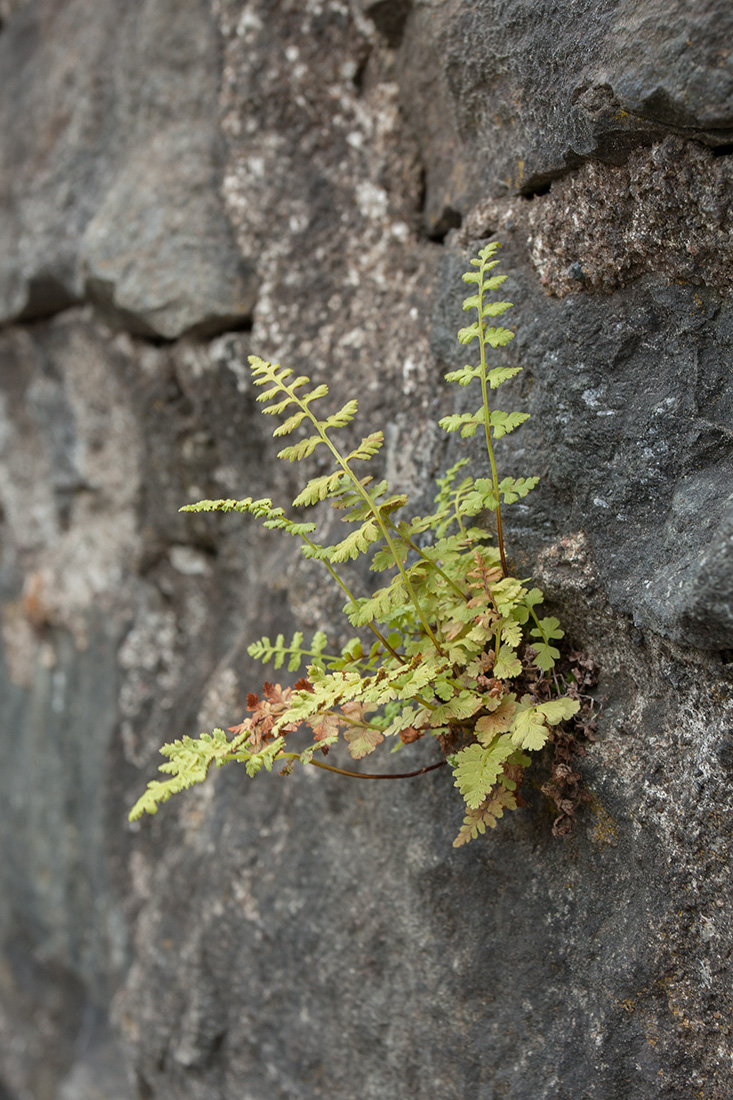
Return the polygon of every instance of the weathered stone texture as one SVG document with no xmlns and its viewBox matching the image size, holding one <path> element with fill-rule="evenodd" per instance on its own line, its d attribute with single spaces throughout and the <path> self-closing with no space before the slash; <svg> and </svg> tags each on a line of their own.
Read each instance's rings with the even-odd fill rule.
<svg viewBox="0 0 733 1100">
<path fill-rule="evenodd" d="M 256 291 L 250 260 L 235 249 L 218 193 L 223 149 L 217 125 L 218 47 L 216 31 L 204 0 L 120 4 L 111 0 L 89 5 L 84 1 L 32 0 L 18 8 L 0 40 L 0 70 L 3 74 L 0 124 L 0 321 L 47 315 L 83 299 L 93 300 L 112 323 L 143 335 L 174 338 L 186 331 L 217 332 L 249 319 Z"/>
<path fill-rule="evenodd" d="M 0 794 L 0 1100 L 499 1100 L 728 1100 L 733 1090 L 730 920 L 733 600 L 730 146 L 733 135 L 728 4 L 611 0 L 579 3 L 295 0 L 103 0 L 0 2 L 0 551 L 2 754 Z M 568 842 L 553 841 L 540 764 L 526 787 L 528 807 L 464 850 L 450 847 L 462 813 L 445 769 L 403 785 L 354 783 L 313 772 L 250 781 L 228 769 L 130 827 L 126 810 L 156 769 L 163 740 L 240 720 L 245 692 L 263 679 L 245 647 L 257 634 L 324 628 L 338 635 L 341 599 L 291 547 L 238 517 L 180 515 L 180 504 L 203 496 L 294 495 L 299 471 L 274 461 L 277 448 L 257 408 L 244 363 L 253 350 L 329 382 L 335 401 L 358 395 L 361 426 L 385 428 L 385 470 L 420 505 L 463 445 L 434 426 L 456 400 L 441 375 L 465 360 L 456 342 L 467 248 L 498 235 L 518 339 L 502 354 L 525 369 L 500 395 L 533 419 L 497 446 L 503 470 L 543 476 L 538 491 L 506 512 L 510 549 L 521 575 L 536 577 L 573 641 L 601 661 L 599 736 L 581 765 L 592 797 Z M 406 747 L 404 759 L 425 762 L 424 744 Z"/>
<path fill-rule="evenodd" d="M 730 155 L 717 157 L 703 146 L 668 137 L 664 142 L 630 154 L 626 165 L 617 167 L 591 162 L 567 179 L 553 183 L 547 202 L 533 205 L 529 217 L 532 259 L 545 287 L 560 296 L 578 288 L 611 291 L 651 271 L 670 280 L 728 289 L 732 288 L 731 239 L 733 232 L 733 172 Z"/>
<path fill-rule="evenodd" d="M 463 214 L 486 194 L 497 196 L 517 189 L 529 194 L 592 157 L 611 164 L 624 164 L 630 152 L 673 133 L 699 140 L 714 147 L 729 144 L 733 137 L 733 56 L 728 45 L 733 31 L 733 10 L 715 0 L 700 3 L 624 0 L 535 3 L 500 0 L 483 0 L 475 4 L 429 1 L 415 4 L 402 43 L 404 77 L 402 84 L 405 107 L 419 137 L 427 175 L 426 222 L 429 231 L 439 233 L 449 210 Z"/>
<path fill-rule="evenodd" d="M 174 856 L 149 871 L 158 902 L 147 906 L 138 928 L 137 961 L 116 1004 L 116 1017 L 136 1056 L 141 1094 L 167 1097 L 230 1097 L 245 1081 L 249 1096 L 481 1097 L 494 1095 L 556 1097 L 686 1096 L 692 1080 L 707 1095 L 723 1097 L 730 1083 L 729 1026 L 729 799 L 720 702 L 708 694 L 720 682 L 720 666 L 692 667 L 668 650 L 639 649 L 621 628 L 618 652 L 602 651 L 614 736 L 605 742 L 589 770 L 595 801 L 579 837 L 565 845 L 552 841 L 540 796 L 530 791 L 531 809 L 457 860 L 449 845 L 457 824 L 447 776 L 439 774 L 394 796 L 386 783 L 356 794 L 315 778 L 242 793 L 236 776 L 220 777 L 207 814 L 195 818 Z M 598 625 L 610 633 L 621 624 L 600 612 Z M 666 724 L 683 706 L 685 728 Z M 227 851 L 226 872 L 212 856 Z M 680 677 L 670 693 L 669 672 Z"/>
<path fill-rule="evenodd" d="M 631 615 L 638 626 L 705 649 L 733 648 L 730 575 L 723 561 L 729 561 L 733 447 L 731 432 L 731 365 L 733 325 L 730 291 L 660 282 L 656 277 L 644 277 L 608 299 L 582 293 L 563 298 L 537 295 L 537 276 L 523 272 L 514 260 L 516 232 L 506 232 L 505 261 L 513 273 L 502 289 L 520 312 L 517 337 L 507 350 L 507 360 L 525 368 L 514 385 L 514 407 L 521 403 L 533 416 L 526 428 L 499 445 L 510 469 L 524 470 L 531 450 L 531 472 L 542 475 L 541 487 L 530 501 L 508 513 L 507 521 L 528 550 L 552 534 L 558 537 L 570 530 L 587 530 L 602 587 L 618 610 Z M 466 355 L 453 336 L 461 321 L 463 254 L 449 245 L 440 282 L 442 292 L 433 322 L 433 350 L 456 370 Z"/>
</svg>

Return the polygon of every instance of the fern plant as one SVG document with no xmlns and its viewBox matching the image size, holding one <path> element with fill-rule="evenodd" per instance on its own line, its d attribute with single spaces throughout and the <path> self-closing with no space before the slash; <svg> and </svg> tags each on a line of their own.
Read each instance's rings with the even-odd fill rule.
<svg viewBox="0 0 733 1100">
<path fill-rule="evenodd" d="M 357 413 L 356 399 L 332 413 L 321 412 L 329 387 L 252 355 L 248 362 L 265 414 L 284 417 L 273 433 L 276 438 L 306 432 L 279 452 L 279 459 L 300 463 L 319 449 L 331 462 L 327 472 L 309 480 L 292 503 L 299 516 L 291 518 L 268 498 L 204 500 L 181 509 L 190 512 L 244 512 L 296 539 L 305 557 L 319 561 L 345 595 L 344 615 L 359 633 L 337 652 L 328 651 L 326 636 L 319 631 L 306 643 L 302 633 L 261 639 L 249 648 L 250 656 L 303 675 L 292 687 L 266 682 L 261 695 L 248 695 L 248 715 L 236 726 L 163 745 L 165 778 L 151 781 L 129 815 L 134 820 L 205 777 L 212 764 L 242 763 L 250 776 L 281 763 L 286 774 L 299 764 L 362 778 L 404 778 L 448 764 L 465 803 L 466 818 L 455 842 L 456 847 L 493 827 L 504 812 L 522 805 L 519 790 L 531 753 L 542 749 L 555 727 L 578 712 L 579 700 L 566 693 L 553 673 L 562 631 L 556 617 L 538 615 L 543 593 L 510 574 L 503 540 L 502 509 L 531 492 L 538 478 L 499 478 L 493 443 L 520 426 L 528 414 L 493 409 L 489 395 L 522 368 L 489 365 L 488 352 L 507 344 L 515 334 L 492 323 L 512 305 L 489 297 L 506 279 L 495 274 L 497 242 L 481 249 L 463 278 L 472 290 L 462 306 L 475 316 L 457 335 L 460 343 L 477 351 L 474 362 L 446 375 L 449 381 L 481 391 L 477 411 L 444 416 L 440 426 L 465 438 L 482 433 L 492 476 L 475 478 L 466 472 L 467 458 L 460 459 L 438 482 L 432 513 L 405 519 L 407 498 L 368 473 L 368 464 L 383 446 L 383 432 L 368 433 L 353 449 L 342 449 L 335 440 Z M 437 737 L 443 756 L 415 772 L 400 775 L 352 771 L 325 762 L 329 750 L 341 739 L 356 761 L 385 745 L 401 746 L 427 736 Z M 301 515 L 325 502 L 339 512 L 348 529 L 343 539 L 329 546 L 317 540 L 317 523 Z M 383 575 L 383 582 L 371 596 L 353 592 L 344 566 L 366 554 L 372 570 Z M 493 543 L 480 517 L 493 513 L 496 539 Z M 298 730 L 309 731 L 306 747 L 292 747 Z M 533 689 L 544 681 L 545 693 Z"/>
</svg>

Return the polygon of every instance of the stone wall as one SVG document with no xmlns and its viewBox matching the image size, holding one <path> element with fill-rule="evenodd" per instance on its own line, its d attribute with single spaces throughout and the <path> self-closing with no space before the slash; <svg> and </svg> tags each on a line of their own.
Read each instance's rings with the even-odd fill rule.
<svg viewBox="0 0 733 1100">
<path fill-rule="evenodd" d="M 733 212 L 733 12 L 724 0 L 265 0 L 1 0 L 0 5 L 0 596 L 2 607 L 0 826 L 0 1100 L 692 1100 L 726 1100 L 733 1092 L 730 877 L 733 746 Z M 464 363 L 456 341 L 466 249 L 498 235 L 518 335 L 505 356 L 524 367 L 508 398 L 533 418 L 498 447 L 502 469 L 543 476 L 538 492 L 507 515 L 509 549 L 522 575 L 535 575 L 576 644 L 601 663 L 599 736 L 581 765 L 591 797 L 570 840 L 554 840 L 539 767 L 525 809 L 464 850 L 450 847 L 462 814 L 445 768 L 407 784 L 353 784 L 319 772 L 247 783 L 231 768 L 132 827 L 126 811 L 156 769 L 163 740 L 240 720 L 244 693 L 262 681 L 245 648 L 259 633 L 337 627 L 340 602 L 313 567 L 239 517 L 185 517 L 177 508 L 198 496 L 294 495 L 297 471 L 280 466 L 249 387 L 246 357 L 252 350 L 327 380 L 336 397 L 359 393 L 361 425 L 385 428 L 387 473 L 420 504 L 455 453 L 435 423 L 454 403 L 442 373 Z"/>
</svg>

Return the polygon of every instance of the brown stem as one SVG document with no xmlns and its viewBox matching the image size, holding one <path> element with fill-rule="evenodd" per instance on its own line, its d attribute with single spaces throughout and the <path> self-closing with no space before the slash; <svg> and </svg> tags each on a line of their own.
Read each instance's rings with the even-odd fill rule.
<svg viewBox="0 0 733 1100">
<path fill-rule="evenodd" d="M 505 578 L 509 576 L 509 571 L 504 547 L 500 507 L 497 503 L 496 515 L 497 539 L 502 566 L 503 573 Z"/>
<path fill-rule="evenodd" d="M 338 774 L 359 779 L 403 779 L 416 777 L 446 765 L 447 761 L 443 760 L 431 765 L 426 766 L 418 770 L 406 773 L 359 773 L 343 769 L 314 760 L 309 760 L 310 765 Z M 286 758 L 299 759 L 298 754 L 283 753 L 278 755 L 278 759 Z"/>
</svg>

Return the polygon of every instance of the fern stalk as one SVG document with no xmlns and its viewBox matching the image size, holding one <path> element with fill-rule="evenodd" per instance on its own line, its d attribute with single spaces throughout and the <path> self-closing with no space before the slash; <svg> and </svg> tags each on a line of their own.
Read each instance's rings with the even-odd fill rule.
<svg viewBox="0 0 733 1100">
<path fill-rule="evenodd" d="M 283 382 L 279 382 L 280 386 L 308 417 L 322 440 L 327 446 L 338 464 L 349 479 L 379 526 L 381 533 L 404 583 L 405 588 L 426 633 L 439 654 L 444 657 L 444 651 L 427 620 L 408 576 L 404 568 L 380 511 L 375 505 L 359 479 L 334 445 L 320 422 L 309 409 L 308 404 L 299 398 L 292 386 L 288 386 Z"/>
<path fill-rule="evenodd" d="M 478 332 L 480 351 L 480 379 L 484 412 L 483 419 L 486 443 L 491 469 L 494 491 L 496 498 L 496 515 L 497 543 L 500 555 L 503 577 L 509 577 L 509 571 L 504 546 L 498 473 L 493 449 L 488 394 L 486 350 L 485 324 L 482 314 L 484 286 L 481 281 L 478 291 L 479 302 L 478 311 L 479 317 Z"/>
<path fill-rule="evenodd" d="M 447 583 L 462 600 L 466 598 L 465 592 L 448 576 L 444 570 L 439 567 L 435 561 L 427 556 L 413 540 L 397 531 L 393 524 L 390 525 L 409 548 L 410 548 L 440 576 L 444 579 Z"/>
<path fill-rule="evenodd" d="M 372 621 L 367 624 L 372 631 L 386 650 L 399 664 L 405 664 L 405 658 L 400 656 L 390 645 L 387 640 Z M 331 563 L 324 559 L 320 559 L 326 567 L 328 571 L 345 594 L 352 603 L 356 603 L 356 599 L 347 585 L 339 576 L 331 564 Z M 316 549 L 316 544 L 311 541 L 305 534 L 300 536 L 306 544 L 313 549 Z"/>
<path fill-rule="evenodd" d="M 340 768 L 311 759 L 307 762 L 314 767 L 351 778 L 376 780 L 385 779 L 403 779 L 417 777 L 448 764 L 445 759 L 417 770 L 406 773 L 376 773 L 356 772 Z M 281 752 L 276 755 L 274 759 L 288 759 L 298 763 L 301 758 L 299 753 Z"/>
<path fill-rule="evenodd" d="M 405 585 L 406 590 L 426 633 L 440 655 L 444 657 L 444 651 L 434 633 L 415 594 L 412 584 L 406 572 L 378 507 L 375 508 L 370 497 L 365 491 L 360 481 L 352 471 L 313 416 L 309 413 L 317 429 L 342 468 L 350 478 L 356 489 L 374 517 Z"/>
</svg>

